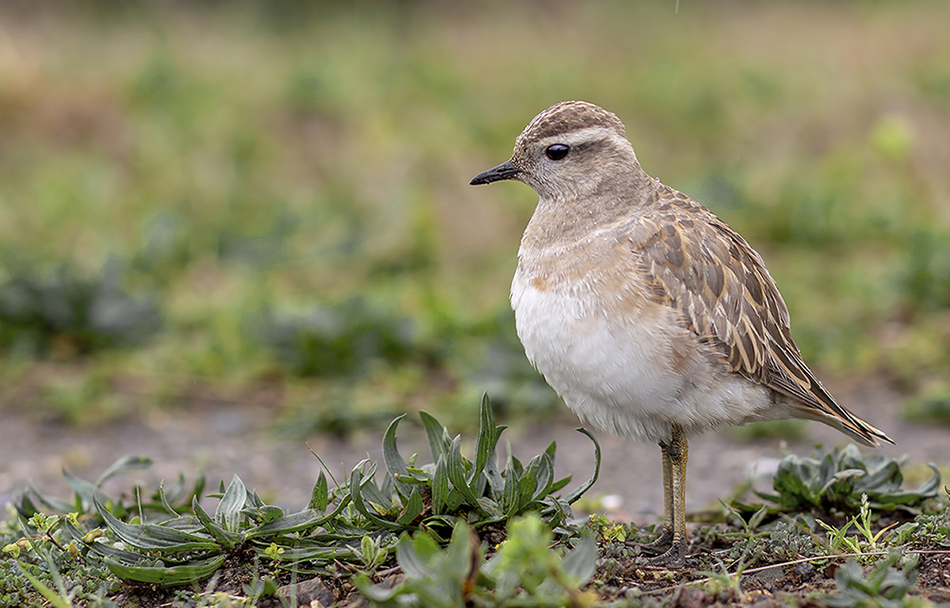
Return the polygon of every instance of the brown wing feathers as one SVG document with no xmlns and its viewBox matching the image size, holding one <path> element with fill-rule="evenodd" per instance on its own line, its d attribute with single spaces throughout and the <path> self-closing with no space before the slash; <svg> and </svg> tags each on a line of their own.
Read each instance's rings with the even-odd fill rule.
<svg viewBox="0 0 950 608">
<path fill-rule="evenodd" d="M 705 342 L 721 352 L 722 361 L 729 369 L 799 401 L 802 415 L 811 418 L 834 419 L 835 425 L 865 443 L 878 446 L 881 440 L 893 443 L 884 433 L 854 416 L 837 404 L 804 363 L 789 332 L 789 313 L 774 283 L 757 253 L 735 232 L 703 207 L 679 192 L 661 186 L 657 193 L 656 215 L 645 221 L 655 222 L 653 237 L 641 245 L 644 251 L 641 261 L 650 280 L 649 291 L 657 301 L 666 303 L 682 313 L 685 324 Z"/>
</svg>

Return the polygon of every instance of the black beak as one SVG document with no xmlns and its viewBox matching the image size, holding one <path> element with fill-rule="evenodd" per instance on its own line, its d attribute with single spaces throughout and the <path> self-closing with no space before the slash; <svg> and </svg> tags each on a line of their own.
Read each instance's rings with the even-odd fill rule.
<svg viewBox="0 0 950 608">
<path fill-rule="evenodd" d="M 471 180 L 470 185 L 476 185 L 487 184 L 498 181 L 509 179 L 523 171 L 516 167 L 508 161 L 493 168 L 478 174 Z"/>
</svg>

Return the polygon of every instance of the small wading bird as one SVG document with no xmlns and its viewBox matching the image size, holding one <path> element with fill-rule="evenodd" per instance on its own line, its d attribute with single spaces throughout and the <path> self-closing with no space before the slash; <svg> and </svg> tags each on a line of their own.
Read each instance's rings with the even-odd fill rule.
<svg viewBox="0 0 950 608">
<path fill-rule="evenodd" d="M 471 179 L 472 186 L 510 179 L 526 183 L 539 194 L 539 203 L 524 233 L 511 289 L 517 332 L 529 359 L 573 411 L 602 431 L 644 442 L 658 442 L 662 452 L 665 517 L 661 536 L 641 549 L 657 565 L 680 569 L 685 563 L 685 489 L 688 437 L 725 424 L 792 418 L 814 419 L 841 430 L 864 445 L 877 446 L 892 439 L 836 403 L 805 364 L 791 336 L 788 310 L 761 258 L 740 235 L 700 204 L 643 172 L 618 116 L 590 103 L 571 101 L 557 104 L 538 114 L 517 138 L 511 159 Z"/>
</svg>

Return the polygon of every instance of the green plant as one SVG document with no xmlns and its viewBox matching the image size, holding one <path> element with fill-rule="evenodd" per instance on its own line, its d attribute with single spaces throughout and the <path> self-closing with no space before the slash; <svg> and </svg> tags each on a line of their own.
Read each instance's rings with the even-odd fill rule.
<svg viewBox="0 0 950 608">
<path fill-rule="evenodd" d="M 941 507 L 934 512 L 921 514 L 916 517 L 914 522 L 910 522 L 902 526 L 895 531 L 895 542 L 906 543 L 913 537 L 917 543 L 929 546 L 950 547 L 950 496 L 950 487 L 944 486 L 945 493 L 944 502 Z"/>
<path fill-rule="evenodd" d="M 796 559 L 814 552 L 815 544 L 811 531 L 811 526 L 798 518 L 793 519 L 786 515 L 766 526 L 761 525 L 771 513 L 769 507 L 763 504 L 746 518 L 730 504 L 720 503 L 728 519 L 739 524 L 741 531 L 719 533 L 720 537 L 733 541 L 726 556 L 737 571 L 758 564 L 771 563 Z"/>
<path fill-rule="evenodd" d="M 822 546 L 829 556 L 844 553 L 870 553 L 878 550 L 878 542 L 895 524 L 882 528 L 875 533 L 872 529 L 871 511 L 867 496 L 863 494 L 859 513 L 852 518 L 839 528 L 816 518 L 816 523 L 826 531 L 826 543 Z M 853 526 L 858 534 L 849 536 L 847 531 Z"/>
<path fill-rule="evenodd" d="M 619 542 L 623 543 L 627 538 L 629 530 L 629 526 L 621 523 L 614 523 L 605 514 L 591 514 L 588 519 L 588 528 L 595 533 L 600 542 L 605 543 Z"/>
<path fill-rule="evenodd" d="M 73 501 L 45 498 L 33 489 L 18 493 L 13 504 L 22 517 L 30 518 L 21 525 L 31 533 L 8 545 L 7 553 L 16 553 L 48 539 L 63 553 L 67 542 L 76 555 L 82 554 L 90 564 L 105 566 L 119 579 L 169 586 L 202 581 L 221 568 L 229 556 L 249 555 L 266 570 L 327 574 L 341 566 L 371 574 L 387 562 L 400 533 L 421 530 L 443 541 L 459 520 L 486 530 L 522 513 L 537 510 L 551 528 L 565 536 L 572 530 L 570 505 L 595 482 L 601 458 L 596 440 L 594 476 L 565 497 L 556 495 L 571 479 L 556 480 L 554 473 L 555 444 L 524 465 L 510 453 L 501 468 L 495 449 L 504 427 L 496 426 L 487 396 L 481 403 L 481 427 L 476 441 L 474 461 L 461 456 L 461 437 L 450 438 L 447 430 L 431 415 L 421 414 L 435 463 L 417 467 L 414 455 L 407 463 L 397 450 L 396 431 L 402 416 L 393 421 L 382 442 L 386 467 L 381 484 L 375 480 L 376 463 L 365 459 L 352 470 L 346 483 L 331 489 L 324 473 L 320 472 L 307 509 L 287 514 L 282 508 L 266 504 L 236 476 L 215 495 L 219 500 L 213 514 L 206 511 L 199 500 L 204 484 L 201 478 L 191 493 L 186 492 L 183 476 L 169 494 L 160 486 L 150 501 L 143 501 L 138 488 L 133 505 L 109 498 L 100 488 L 105 481 L 120 473 L 150 466 L 151 460 L 132 456 L 119 460 L 94 485 L 63 472 L 75 493 Z M 34 499 L 49 510 L 69 515 L 53 516 L 40 513 Z"/>
<path fill-rule="evenodd" d="M 776 504 L 775 511 L 788 512 L 816 510 L 820 513 L 856 513 L 860 511 L 863 495 L 867 496 L 871 509 L 899 509 L 912 512 L 925 500 L 935 496 L 941 480 L 940 473 L 934 465 L 929 465 L 934 475 L 915 490 L 903 490 L 902 459 L 895 459 L 879 454 L 862 455 L 853 443 L 842 449 L 837 448 L 826 454 L 819 445 L 813 458 L 801 458 L 793 454 L 784 456 L 773 479 L 774 494 L 757 492 L 758 496 Z M 733 503 L 739 510 L 745 512 L 759 509 L 739 503 Z"/>
<path fill-rule="evenodd" d="M 421 532 L 411 537 L 405 533 L 398 543 L 396 551 L 397 562 L 407 577 L 405 582 L 392 587 L 385 585 L 374 585 L 366 574 L 358 575 L 353 581 L 363 594 L 378 605 L 386 607 L 415 606 L 430 608 L 460 608 L 471 605 L 490 606 L 594 606 L 597 597 L 591 593 L 583 593 L 578 590 L 594 574 L 596 559 L 596 544 L 588 537 L 582 537 L 571 551 L 564 556 L 550 548 L 554 538 L 550 530 L 536 513 L 510 520 L 508 539 L 498 547 L 497 553 L 486 562 L 472 529 L 461 520 L 456 523 L 449 546 L 443 551 L 429 535 Z"/>
<path fill-rule="evenodd" d="M 162 318 L 157 306 L 152 300 L 133 297 L 121 287 L 121 277 L 114 267 L 104 266 L 100 276 L 91 278 L 81 276 L 73 267 L 64 264 L 57 271 L 44 275 L 31 268 L 17 267 L 0 287 L 0 347 L 23 356 L 40 357 L 53 355 L 64 360 L 111 347 L 137 345 L 158 331 L 162 325 Z"/>
<path fill-rule="evenodd" d="M 32 487 L 22 488 L 15 491 L 11 503 L 21 518 L 45 522 L 51 521 L 40 510 L 40 506 L 54 513 L 67 514 L 74 513 L 78 516 L 83 516 L 84 525 L 91 531 L 104 522 L 95 504 L 97 499 L 108 508 L 111 514 L 118 518 L 133 517 L 132 510 L 140 517 L 147 514 L 164 516 L 177 515 L 177 511 L 189 509 L 193 500 L 200 499 L 205 487 L 205 478 L 200 474 L 190 489 L 187 485 L 185 477 L 181 473 L 175 484 L 166 491 L 163 483 L 149 498 L 143 499 L 140 487 L 134 491 L 134 504 L 127 504 L 124 497 L 114 499 L 104 494 L 100 488 L 107 481 L 126 472 L 147 469 L 155 462 L 150 458 L 138 456 L 124 456 L 107 468 L 94 483 L 78 478 L 64 469 L 63 476 L 74 492 L 71 500 L 45 496 Z"/>
<path fill-rule="evenodd" d="M 833 608 L 905 608 L 933 605 L 925 600 L 907 595 L 917 580 L 916 567 L 918 562 L 914 558 L 899 568 L 895 567 L 901 560 L 900 552 L 892 552 L 887 558 L 880 561 L 865 575 L 862 566 L 854 559 L 850 559 L 835 572 L 837 592 L 820 598 Z"/>
<path fill-rule="evenodd" d="M 364 298 L 354 298 L 335 305 L 326 304 L 315 308 L 307 315 L 293 315 L 266 313 L 255 320 L 257 333 L 264 344 L 274 350 L 293 373 L 304 376 L 320 376 L 358 373 L 367 369 L 369 365 L 380 360 L 396 364 L 405 361 L 412 355 L 420 356 L 424 350 L 418 339 L 411 320 L 370 305 Z"/>
<path fill-rule="evenodd" d="M 593 436 L 584 429 L 578 429 L 594 442 L 595 469 L 591 478 L 562 498 L 554 495 L 570 482 L 570 478 L 556 479 L 554 475 L 556 445 L 553 441 L 543 453 L 534 457 L 524 465 L 509 451 L 503 469 L 499 465 L 496 446 L 505 427 L 496 426 L 487 395 L 482 401 L 480 412 L 480 425 L 475 447 L 475 460 L 469 460 L 461 455 L 461 436 L 451 438 L 447 430 L 430 415 L 423 412 L 421 416 L 434 463 L 420 467 L 416 466 L 414 457 L 407 463 L 399 453 L 396 444 L 396 430 L 402 416 L 393 421 L 386 433 L 383 444 L 383 453 L 388 472 L 394 480 L 393 491 L 404 504 L 421 504 L 419 489 L 429 489 L 431 500 L 431 515 L 436 519 L 449 513 L 465 513 L 468 520 L 477 528 L 498 522 L 536 509 L 557 529 L 562 529 L 570 517 L 570 506 L 592 486 L 599 474 L 600 448 Z"/>
<path fill-rule="evenodd" d="M 904 416 L 909 420 L 921 423 L 934 423 L 946 425 L 950 423 L 950 385 L 944 384 L 906 401 L 903 406 Z"/>
</svg>

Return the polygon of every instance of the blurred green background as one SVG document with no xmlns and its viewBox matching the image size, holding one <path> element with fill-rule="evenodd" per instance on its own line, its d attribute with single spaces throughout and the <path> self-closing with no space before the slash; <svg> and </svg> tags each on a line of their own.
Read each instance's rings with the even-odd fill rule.
<svg viewBox="0 0 950 608">
<path fill-rule="evenodd" d="M 425 407 L 447 424 L 473 423 L 480 393 L 513 412 L 549 415 L 558 400 L 524 360 L 506 298 L 520 233 L 534 209 L 535 193 L 517 183 L 470 189 L 471 176 L 506 159 L 517 134 L 536 113 L 559 100 L 585 98 L 618 113 L 646 171 L 704 203 L 743 234 L 762 253 L 792 312 L 794 338 L 818 374 L 883 378 L 906 394 L 908 415 L 950 418 L 950 41 L 947 2 L 669 2 L 299 2 L 4 3 L 0 20 L 0 408 L 85 426 L 206 400 L 238 404 L 249 399 L 273 407 L 275 429 L 343 431 Z"/>
</svg>

